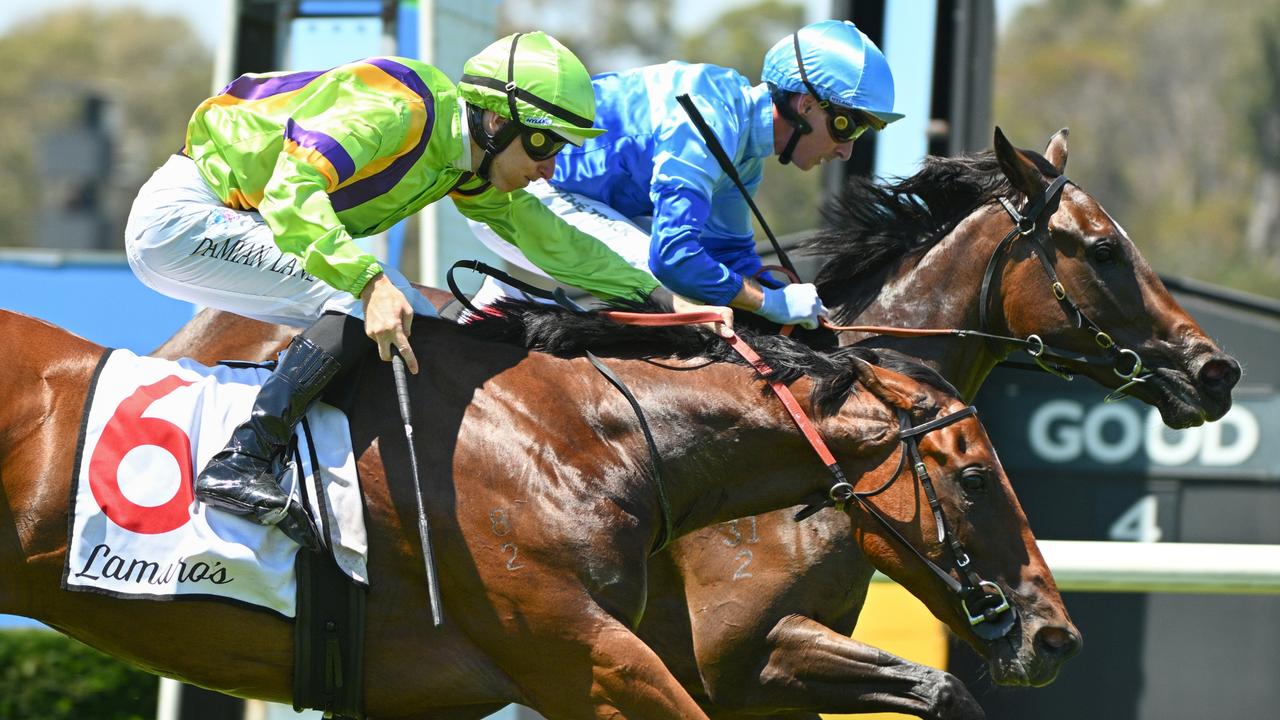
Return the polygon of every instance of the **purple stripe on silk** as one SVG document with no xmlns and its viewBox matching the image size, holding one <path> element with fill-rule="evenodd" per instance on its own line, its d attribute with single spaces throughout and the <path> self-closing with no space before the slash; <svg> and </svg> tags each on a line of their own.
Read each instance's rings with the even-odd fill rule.
<svg viewBox="0 0 1280 720">
<path fill-rule="evenodd" d="M 326 71 L 310 71 L 267 77 L 241 76 L 226 86 L 219 94 L 228 94 L 239 99 L 250 100 L 259 99 L 299 89 Z"/>
<path fill-rule="evenodd" d="M 417 144 L 394 161 L 382 171 L 330 193 L 330 200 L 335 211 L 342 211 L 357 206 L 389 191 L 399 183 L 424 152 L 430 139 L 434 123 L 434 100 L 431 91 L 416 72 L 400 63 L 384 58 L 375 58 L 365 62 L 377 67 L 423 98 L 427 115 L 421 136 Z"/>
<path fill-rule="evenodd" d="M 334 168 L 337 173 L 337 183 L 341 183 L 350 178 L 355 171 L 354 161 L 342 145 L 332 137 L 322 132 L 305 130 L 292 119 L 286 121 L 285 138 L 295 141 L 299 146 L 314 149 L 325 157 Z"/>
</svg>

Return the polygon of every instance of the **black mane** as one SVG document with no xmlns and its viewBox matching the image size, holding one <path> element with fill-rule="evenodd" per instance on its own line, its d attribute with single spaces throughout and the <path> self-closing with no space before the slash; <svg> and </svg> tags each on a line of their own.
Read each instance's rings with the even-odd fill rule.
<svg viewBox="0 0 1280 720">
<path fill-rule="evenodd" d="M 1002 196 L 1014 199 L 1018 195 L 1002 172 L 992 151 L 953 157 L 927 157 L 921 170 L 912 176 L 881 184 L 863 177 L 850 178 L 840 193 L 823 207 L 825 228 L 804 243 L 804 253 L 828 258 L 815 280 L 821 295 L 839 320 L 855 317 L 878 295 L 888 274 L 907 256 L 930 249 L 975 209 Z M 1046 174 L 1057 175 L 1051 164 L 1034 152 L 1024 151 Z"/>
<path fill-rule="evenodd" d="M 553 305 L 504 300 L 495 306 L 499 312 L 473 318 L 466 326 L 468 334 L 487 340 L 510 343 L 563 358 L 580 357 L 588 351 L 603 357 L 630 359 L 666 358 L 691 359 L 747 364 L 727 343 L 706 329 L 694 326 L 644 327 L 619 324 L 596 313 L 572 311 Z M 773 371 L 770 377 L 789 384 L 805 375 L 815 380 L 812 401 L 820 414 L 835 414 L 851 392 L 855 381 L 853 357 L 903 374 L 958 397 L 956 390 L 935 371 L 896 352 L 852 346 L 830 351 L 816 351 L 790 338 L 774 334 L 760 334 L 741 327 L 738 332 L 757 352 Z"/>
</svg>

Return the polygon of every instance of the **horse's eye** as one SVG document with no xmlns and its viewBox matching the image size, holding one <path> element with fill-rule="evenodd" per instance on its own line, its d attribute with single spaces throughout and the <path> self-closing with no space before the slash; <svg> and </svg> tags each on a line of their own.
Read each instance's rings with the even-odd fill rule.
<svg viewBox="0 0 1280 720">
<path fill-rule="evenodd" d="M 1116 257 L 1116 252 L 1114 247 L 1109 243 L 1097 243 L 1093 249 L 1092 254 L 1094 261 L 1103 264 L 1112 262 Z"/>
<path fill-rule="evenodd" d="M 987 472 L 984 468 L 978 467 L 969 467 L 962 471 L 960 479 L 961 485 L 966 491 L 978 491 L 983 490 L 987 481 Z"/>
</svg>

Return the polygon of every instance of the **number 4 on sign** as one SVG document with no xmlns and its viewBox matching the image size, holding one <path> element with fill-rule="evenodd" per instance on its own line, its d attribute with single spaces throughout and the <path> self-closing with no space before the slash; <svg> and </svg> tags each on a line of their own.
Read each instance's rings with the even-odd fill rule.
<svg viewBox="0 0 1280 720">
<path fill-rule="evenodd" d="M 1120 541 L 1157 542 L 1161 539 L 1162 531 L 1158 524 L 1158 504 L 1156 495 L 1146 495 L 1138 500 L 1113 523 L 1109 530 L 1109 539 Z"/>
</svg>

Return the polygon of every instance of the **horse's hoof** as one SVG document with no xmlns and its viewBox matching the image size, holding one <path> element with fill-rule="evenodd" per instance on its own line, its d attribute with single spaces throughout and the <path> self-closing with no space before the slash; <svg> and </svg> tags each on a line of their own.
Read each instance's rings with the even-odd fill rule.
<svg viewBox="0 0 1280 720">
<path fill-rule="evenodd" d="M 941 720 L 985 720 L 987 716 L 984 710 L 964 684 L 952 674 L 943 672 L 934 691 L 934 707 L 933 716 Z"/>
</svg>

